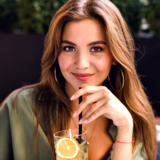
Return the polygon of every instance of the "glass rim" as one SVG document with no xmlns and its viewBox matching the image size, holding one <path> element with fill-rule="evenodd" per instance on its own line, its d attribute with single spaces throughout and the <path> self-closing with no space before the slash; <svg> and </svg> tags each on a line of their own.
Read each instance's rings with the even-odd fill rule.
<svg viewBox="0 0 160 160">
<path fill-rule="evenodd" d="M 59 131 L 53 134 L 53 136 L 58 138 L 59 137 L 65 137 L 63 136 L 58 136 L 55 134 L 61 133 L 66 131 L 67 132 L 68 131 L 69 133 L 69 129 L 67 130 L 65 130 Z M 80 136 L 81 136 L 87 133 L 87 130 L 83 129 L 82 130 L 82 134 L 78 134 L 71 137 Z M 73 130 L 79 130 L 77 129 L 70 129 Z M 84 131 L 84 132 L 83 133 L 83 131 Z"/>
</svg>

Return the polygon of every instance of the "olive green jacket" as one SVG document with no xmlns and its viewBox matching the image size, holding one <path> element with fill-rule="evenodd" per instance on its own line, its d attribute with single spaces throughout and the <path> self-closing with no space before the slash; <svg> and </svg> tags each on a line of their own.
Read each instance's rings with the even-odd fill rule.
<svg viewBox="0 0 160 160">
<path fill-rule="evenodd" d="M 11 93 L 8 97 L 3 103 L 0 108 L 0 160 L 34 160 L 35 158 L 35 152 L 34 139 L 36 123 L 36 117 L 34 113 L 34 102 L 33 100 L 35 96 L 35 94 L 32 89 L 25 89 L 18 94 L 16 101 L 16 115 L 15 112 L 14 103 L 15 97 L 19 90 L 17 90 Z M 36 152 L 37 150 L 37 159 L 40 160 L 55 160 L 55 156 L 53 152 L 52 148 L 43 129 L 41 125 L 39 125 L 38 132 L 38 142 Z M 140 143 L 137 147 L 133 160 L 147 160 L 146 155 L 144 151 L 140 151 L 142 145 Z M 114 140 L 116 136 L 117 132 L 117 130 L 116 126 L 112 125 L 110 128 L 109 132 Z M 112 149 L 111 154 L 112 155 L 114 149 Z"/>
</svg>

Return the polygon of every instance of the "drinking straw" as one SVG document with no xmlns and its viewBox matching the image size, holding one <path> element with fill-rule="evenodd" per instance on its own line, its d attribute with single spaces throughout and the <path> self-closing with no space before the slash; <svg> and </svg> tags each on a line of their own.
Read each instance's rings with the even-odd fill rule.
<svg viewBox="0 0 160 160">
<path fill-rule="evenodd" d="M 79 135 L 83 134 L 82 133 L 82 124 L 79 124 Z M 82 96 L 80 96 L 79 99 L 79 105 L 82 101 Z M 79 121 L 82 117 L 82 111 L 79 115 Z M 80 90 L 82 87 L 79 87 Z M 80 138 L 81 138 L 81 137 L 80 136 Z"/>
<path fill-rule="evenodd" d="M 71 140 L 72 135 L 71 134 L 71 129 L 69 129 L 69 134 Z"/>
</svg>

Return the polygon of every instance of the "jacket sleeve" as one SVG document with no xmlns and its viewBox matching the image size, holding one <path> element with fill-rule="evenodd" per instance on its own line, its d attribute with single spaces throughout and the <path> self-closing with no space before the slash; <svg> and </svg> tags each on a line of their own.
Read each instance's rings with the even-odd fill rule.
<svg viewBox="0 0 160 160">
<path fill-rule="evenodd" d="M 34 160 L 36 155 L 38 160 L 55 160 L 55 157 L 51 146 L 43 130 L 39 124 L 38 131 L 38 137 L 37 148 L 35 148 L 35 131 L 37 123 L 36 118 L 36 117 L 31 106 L 34 106 L 34 102 L 33 99 L 34 95 L 33 93 L 33 89 L 27 89 L 20 92 L 16 90 L 10 94 L 0 107 L 0 160 Z M 16 98 L 16 108 L 15 110 L 14 104 L 15 96 Z M 35 151 L 36 149 L 37 153 Z"/>
<path fill-rule="evenodd" d="M 12 140 L 11 135 L 10 120 L 8 106 L 7 102 L 4 102 L 0 107 L 0 160 L 11 160 L 15 159 L 13 157 L 13 155 Z"/>
</svg>

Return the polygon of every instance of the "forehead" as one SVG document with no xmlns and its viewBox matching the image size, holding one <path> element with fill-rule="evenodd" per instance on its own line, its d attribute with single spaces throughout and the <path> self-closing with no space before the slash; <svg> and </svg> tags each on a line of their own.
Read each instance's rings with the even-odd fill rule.
<svg viewBox="0 0 160 160">
<path fill-rule="evenodd" d="M 71 40 L 77 41 L 78 39 L 82 39 L 87 41 L 87 40 L 91 41 L 100 40 L 105 40 L 105 30 L 102 24 L 97 20 L 89 19 L 84 19 L 86 20 L 76 21 L 72 21 L 67 23 L 64 28 L 62 36 L 62 40 Z"/>
</svg>

